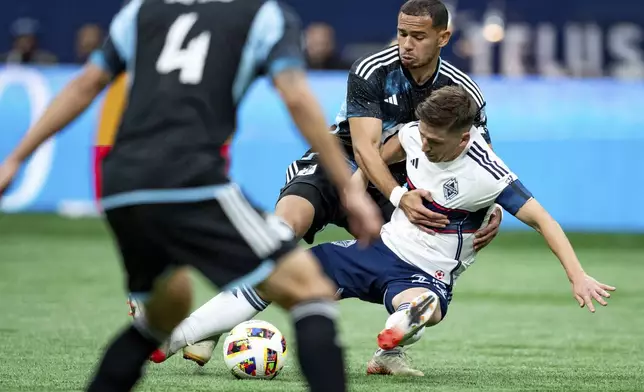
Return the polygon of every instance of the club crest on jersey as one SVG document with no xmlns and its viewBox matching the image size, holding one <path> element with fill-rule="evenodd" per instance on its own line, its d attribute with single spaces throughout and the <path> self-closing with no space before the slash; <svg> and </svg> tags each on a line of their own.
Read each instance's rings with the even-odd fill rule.
<svg viewBox="0 0 644 392">
<path fill-rule="evenodd" d="M 451 200 L 457 196 L 459 192 L 458 185 L 456 178 L 451 178 L 444 183 L 443 188 L 444 192 L 444 196 L 447 201 Z"/>
</svg>

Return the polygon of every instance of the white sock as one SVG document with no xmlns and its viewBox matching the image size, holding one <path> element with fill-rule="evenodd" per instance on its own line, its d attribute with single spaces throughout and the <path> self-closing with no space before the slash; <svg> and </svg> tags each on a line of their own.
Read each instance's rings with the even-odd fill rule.
<svg viewBox="0 0 644 392">
<path fill-rule="evenodd" d="M 169 344 L 169 352 L 174 353 L 186 346 L 220 335 L 229 331 L 240 323 L 249 320 L 268 306 L 267 302 L 263 301 L 252 288 L 242 287 L 231 292 L 227 291 L 219 294 L 196 310 L 173 331 Z"/>
</svg>

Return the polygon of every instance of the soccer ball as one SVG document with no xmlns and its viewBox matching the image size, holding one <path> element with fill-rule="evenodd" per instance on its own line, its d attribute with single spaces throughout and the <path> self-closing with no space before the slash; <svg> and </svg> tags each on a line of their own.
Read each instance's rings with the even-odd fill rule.
<svg viewBox="0 0 644 392">
<path fill-rule="evenodd" d="M 280 331 L 273 325 L 267 322 L 259 320 L 250 320 L 237 325 L 225 339 L 223 347 L 224 362 L 235 377 L 242 379 L 261 379 L 270 380 L 277 376 L 284 366 L 287 356 L 287 348 L 285 339 Z"/>
</svg>

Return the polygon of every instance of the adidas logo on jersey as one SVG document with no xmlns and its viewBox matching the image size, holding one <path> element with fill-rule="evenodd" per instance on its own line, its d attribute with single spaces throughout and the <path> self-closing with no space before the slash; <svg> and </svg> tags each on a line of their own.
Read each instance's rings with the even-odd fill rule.
<svg viewBox="0 0 644 392">
<path fill-rule="evenodd" d="M 392 95 L 392 96 L 386 99 L 385 100 L 384 102 L 394 105 L 398 106 L 397 96 L 396 95 Z"/>
<path fill-rule="evenodd" d="M 419 159 L 417 158 L 413 158 L 410 162 L 414 167 L 415 168 L 417 169 L 418 167 Z"/>
</svg>

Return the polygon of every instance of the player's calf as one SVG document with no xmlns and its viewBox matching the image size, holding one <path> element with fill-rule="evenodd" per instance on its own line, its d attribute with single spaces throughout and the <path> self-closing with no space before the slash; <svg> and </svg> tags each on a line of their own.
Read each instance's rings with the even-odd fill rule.
<svg viewBox="0 0 644 392">
<path fill-rule="evenodd" d="M 313 392 L 338 392 L 345 391 L 346 380 L 342 350 L 337 339 L 335 323 L 338 313 L 334 301 L 335 288 L 328 278 L 323 275 L 321 268 L 310 252 L 298 249 L 281 258 L 271 276 L 261 285 L 261 289 L 272 300 L 291 312 L 294 322 L 297 341 L 299 362 Z"/>
<path fill-rule="evenodd" d="M 124 390 L 130 390 L 141 376 L 141 366 L 151 354 L 189 312 L 191 299 L 191 283 L 186 269 L 182 268 L 174 271 L 156 284 L 150 296 L 145 305 L 145 315 L 140 315 L 136 317 L 132 325 L 125 330 L 111 343 L 104 356 L 95 376 L 89 386 L 87 391 Z"/>
<path fill-rule="evenodd" d="M 149 327 L 166 336 L 170 335 L 175 327 L 189 314 L 192 301 L 192 294 L 191 281 L 187 268 L 181 268 L 176 270 L 158 282 L 155 286 L 151 295 L 145 304 L 145 317 L 140 319 L 146 320 Z"/>
</svg>

